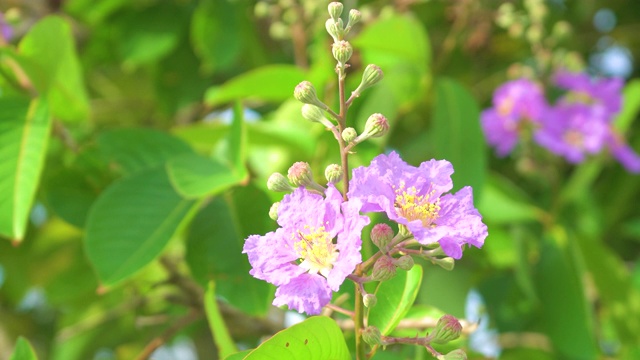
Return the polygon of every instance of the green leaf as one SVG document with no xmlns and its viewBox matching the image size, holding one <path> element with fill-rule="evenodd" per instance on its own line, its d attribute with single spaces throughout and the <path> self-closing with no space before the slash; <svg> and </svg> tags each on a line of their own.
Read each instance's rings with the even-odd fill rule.
<svg viewBox="0 0 640 360">
<path fill-rule="evenodd" d="M 223 359 L 225 360 L 241 360 L 245 359 L 246 356 L 254 350 L 252 349 L 248 349 L 246 350 L 232 354 Z"/>
<path fill-rule="evenodd" d="M 47 94 L 47 99 L 53 116 L 67 121 L 76 121 L 85 120 L 89 114 L 89 104 L 81 69 L 74 44 L 71 28 L 65 20 L 57 16 L 48 16 L 35 24 L 24 37 L 19 44 L 19 50 L 22 64 L 34 85 L 41 92 Z"/>
<path fill-rule="evenodd" d="M 127 174 L 133 174 L 137 172 L 156 167 L 163 164 L 175 156 L 186 154 L 193 154 L 193 150 L 185 143 L 181 140 L 171 135 L 157 130 L 136 128 L 114 130 L 102 133 L 98 139 L 98 144 L 101 151 L 107 159 L 113 161 Z"/>
<path fill-rule="evenodd" d="M 230 335 L 221 313 L 220 313 L 215 295 L 215 281 L 210 281 L 204 297 L 204 304 L 208 322 L 213 336 L 213 339 L 218 349 L 218 354 L 219 358 L 224 358 L 238 351 Z"/>
<path fill-rule="evenodd" d="M 259 346 L 245 357 L 245 360 L 279 359 L 298 360 L 350 360 L 351 357 L 345 341 L 342 332 L 333 319 L 322 316 L 315 316 L 279 332 Z"/>
<path fill-rule="evenodd" d="M 87 215 L 92 204 L 96 199 L 98 195 L 98 191 L 92 187 L 87 178 L 86 174 L 76 169 L 63 169 L 58 172 L 45 181 L 44 186 L 46 202 L 49 207 L 59 216 L 68 223 L 80 228 L 84 227 Z"/>
<path fill-rule="evenodd" d="M 614 121 L 615 126 L 618 131 L 625 132 L 630 127 L 633 121 L 640 110 L 640 79 L 633 79 L 625 87 L 623 91 L 623 105 L 620 112 Z"/>
<path fill-rule="evenodd" d="M 478 208 L 483 217 L 488 221 L 498 224 L 508 224 L 516 222 L 525 222 L 538 221 L 541 215 L 541 211 L 530 203 L 523 192 L 513 184 L 503 179 L 492 175 L 484 185 L 481 198 L 478 202 Z"/>
<path fill-rule="evenodd" d="M 233 170 L 217 161 L 197 154 L 185 154 L 170 160 L 167 164 L 167 169 L 171 182 L 177 191 L 185 198 L 200 198 L 206 195 L 214 195 L 242 182 L 246 178 L 238 174 Z"/>
<path fill-rule="evenodd" d="M 37 360 L 36 354 L 30 343 L 24 337 L 19 337 L 16 344 L 14 351 L 9 360 Z"/>
<path fill-rule="evenodd" d="M 0 98 L 0 153 L 0 233 L 17 241 L 21 241 L 25 233 L 29 215 L 34 199 L 44 164 L 51 125 L 51 120 L 46 102 L 40 99 L 35 99 L 30 102 L 26 99 L 16 98 Z"/>
<path fill-rule="evenodd" d="M 92 207 L 87 220 L 85 243 L 87 254 L 103 285 L 113 285 L 129 277 L 157 257 L 188 216 L 195 203 L 194 201 L 181 198 L 174 190 L 163 168 L 141 172 L 113 183 L 107 190 L 102 193 Z"/>
<path fill-rule="evenodd" d="M 560 357 L 582 360 L 591 360 L 597 358 L 597 347 L 593 330 L 593 320 L 590 315 L 582 282 L 583 275 L 579 271 L 568 247 L 568 240 L 562 229 L 555 229 L 553 238 L 546 238 L 540 252 L 540 261 L 538 265 L 536 278 L 537 292 L 540 296 L 542 321 L 548 335 Z"/>
<path fill-rule="evenodd" d="M 377 327 L 383 335 L 388 335 L 393 331 L 400 321 L 407 313 L 415 301 L 422 280 L 423 270 L 421 266 L 416 265 L 409 271 L 398 271 L 397 275 L 390 280 L 382 282 L 379 284 L 375 292 L 377 299 L 377 303 L 370 311 L 368 320 L 368 324 Z"/>
<path fill-rule="evenodd" d="M 211 106 L 219 105 L 234 100 L 242 99 L 277 102 L 283 101 L 293 96 L 294 87 L 304 80 L 304 72 L 297 67 L 292 65 L 268 65 L 249 71 L 230 80 L 221 86 L 210 88 L 205 95 L 205 102 Z"/>
<path fill-rule="evenodd" d="M 479 120 L 480 110 L 474 98 L 462 85 L 451 79 L 442 78 L 437 81 L 436 88 L 436 100 L 433 117 L 434 122 L 432 136 L 436 158 L 449 160 L 453 165 L 455 171 L 452 177 L 455 190 L 467 185 L 472 186 L 476 199 L 480 199 L 480 194 L 484 181 L 487 155 Z"/>
</svg>

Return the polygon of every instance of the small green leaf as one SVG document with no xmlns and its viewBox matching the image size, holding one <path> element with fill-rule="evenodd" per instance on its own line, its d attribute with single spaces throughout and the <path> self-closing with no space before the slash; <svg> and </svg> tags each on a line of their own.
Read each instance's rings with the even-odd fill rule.
<svg viewBox="0 0 640 360">
<path fill-rule="evenodd" d="M 188 153 L 171 159 L 167 164 L 167 169 L 171 182 L 177 191 L 185 198 L 198 198 L 208 195 L 214 195 L 223 191 L 230 187 L 238 184 L 244 180 L 244 176 L 241 176 L 228 167 L 215 160 L 196 154 Z"/>
<path fill-rule="evenodd" d="M 171 135 L 157 130 L 137 128 L 128 128 L 109 131 L 102 133 L 98 139 L 98 144 L 101 151 L 108 160 L 116 162 L 126 174 L 131 174 L 148 169 L 156 167 L 163 164 L 173 157 L 184 154 L 193 154 L 193 150 L 185 143 L 181 140 Z"/>
<path fill-rule="evenodd" d="M 221 313 L 219 310 L 215 294 L 215 282 L 210 280 L 204 299 L 204 303 L 208 321 L 213 337 L 213 339 L 218 349 L 218 354 L 219 358 L 224 358 L 238 351 L 230 335 Z"/>
<path fill-rule="evenodd" d="M 484 182 L 487 154 L 479 121 L 480 111 L 475 99 L 462 85 L 451 79 L 442 78 L 437 81 L 436 90 L 436 101 L 434 109 L 434 123 L 432 137 L 434 145 L 435 157 L 439 159 L 446 159 L 452 163 L 455 171 L 452 177 L 455 190 L 467 185 L 472 186 L 476 199 L 480 199 L 480 193 Z"/>
<path fill-rule="evenodd" d="M 23 38 L 19 45 L 20 61 L 36 88 L 47 95 L 52 115 L 63 120 L 72 121 L 85 120 L 89 114 L 89 104 L 79 61 L 77 55 L 70 25 L 63 18 L 56 16 L 48 16 L 36 23 Z"/>
<path fill-rule="evenodd" d="M 35 99 L 30 102 L 26 99 L 18 98 L 0 98 L 0 153 L 0 233 L 17 241 L 21 241 L 25 233 L 29 214 L 34 200 L 44 163 L 51 125 L 51 120 L 46 102 L 40 99 Z"/>
<path fill-rule="evenodd" d="M 210 88 L 205 95 L 205 102 L 211 106 L 219 105 L 234 100 L 243 99 L 278 102 L 283 101 L 293 96 L 294 87 L 304 80 L 304 72 L 297 67 L 292 65 L 267 65 L 245 73 L 230 80 L 221 86 Z"/>
<path fill-rule="evenodd" d="M 636 116 L 640 110 L 640 79 L 633 79 L 625 87 L 623 91 L 623 105 L 621 110 L 614 122 L 616 129 L 624 133 L 631 125 Z"/>
<path fill-rule="evenodd" d="M 19 337 L 16 344 L 14 351 L 9 360 L 37 360 L 36 354 L 34 350 L 28 341 L 24 337 Z"/>
<path fill-rule="evenodd" d="M 296 360 L 350 360 L 351 357 L 345 341 L 342 332 L 333 319 L 322 316 L 315 316 L 279 332 L 256 348 L 245 357 L 245 360 L 279 359 Z"/>
<path fill-rule="evenodd" d="M 368 320 L 369 325 L 375 326 L 380 330 L 383 335 L 388 335 L 393 331 L 400 321 L 407 313 L 415 301 L 422 280 L 423 270 L 421 266 L 416 265 L 409 271 L 398 271 L 397 275 L 390 280 L 382 282 L 378 285 L 375 294 L 377 298 L 377 302 L 375 306 L 371 308 Z"/>
<path fill-rule="evenodd" d="M 94 203 L 88 216 L 85 240 L 86 252 L 104 286 L 113 285 L 129 277 L 157 257 L 188 216 L 195 204 L 194 200 L 185 200 L 175 192 L 163 168 L 141 172 L 113 183 Z"/>
</svg>

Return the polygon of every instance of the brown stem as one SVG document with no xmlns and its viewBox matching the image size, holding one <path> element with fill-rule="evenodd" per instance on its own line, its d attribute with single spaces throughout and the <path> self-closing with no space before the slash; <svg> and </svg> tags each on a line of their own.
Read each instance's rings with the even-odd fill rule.
<svg viewBox="0 0 640 360">
<path fill-rule="evenodd" d="M 199 311 L 192 310 L 185 316 L 175 321 L 173 325 L 168 328 L 159 336 L 150 341 L 140 354 L 138 355 L 137 360 L 144 360 L 149 358 L 155 350 L 164 344 L 169 340 L 179 331 L 183 328 L 202 317 L 202 313 Z"/>
</svg>

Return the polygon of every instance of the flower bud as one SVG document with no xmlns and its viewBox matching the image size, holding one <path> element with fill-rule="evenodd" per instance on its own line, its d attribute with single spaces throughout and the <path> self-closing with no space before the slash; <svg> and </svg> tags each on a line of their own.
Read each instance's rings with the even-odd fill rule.
<svg viewBox="0 0 640 360">
<path fill-rule="evenodd" d="M 462 326 L 458 320 L 458 319 L 451 315 L 448 314 L 441 317 L 438 321 L 434 330 L 430 335 L 431 341 L 432 343 L 441 344 L 445 344 L 456 339 L 460 337 L 462 330 Z"/>
<path fill-rule="evenodd" d="M 339 19 L 343 11 L 343 4 L 339 2 L 331 2 L 328 6 L 328 10 L 329 14 L 333 20 L 335 20 Z"/>
<path fill-rule="evenodd" d="M 377 302 L 377 299 L 375 295 L 373 294 L 365 294 L 363 297 L 363 302 L 365 307 L 370 308 L 375 306 Z"/>
<path fill-rule="evenodd" d="M 392 278 L 396 275 L 396 267 L 394 263 L 392 258 L 386 255 L 381 256 L 374 264 L 372 272 L 372 276 L 373 280 L 378 281 L 383 281 L 388 280 Z"/>
<path fill-rule="evenodd" d="M 269 216 L 272 220 L 277 221 L 278 219 L 278 210 L 280 203 L 281 202 L 276 202 L 272 204 L 269 211 Z"/>
<path fill-rule="evenodd" d="M 325 176 L 328 182 L 333 184 L 337 183 L 341 181 L 343 176 L 343 171 L 342 166 L 341 166 L 337 164 L 330 164 L 325 170 Z"/>
<path fill-rule="evenodd" d="M 414 265 L 414 261 L 412 257 L 409 255 L 404 255 L 399 258 L 394 260 L 394 264 L 399 268 L 406 271 L 410 270 Z"/>
<path fill-rule="evenodd" d="M 371 231 L 370 236 L 373 243 L 380 249 L 384 251 L 394 237 L 394 233 L 392 228 L 388 225 L 384 223 L 379 223 L 374 226 Z"/>
<path fill-rule="evenodd" d="M 359 96 L 364 90 L 373 86 L 383 79 L 384 75 L 382 70 L 378 66 L 373 64 L 368 64 L 364 71 L 361 82 L 354 92 L 355 96 Z"/>
<path fill-rule="evenodd" d="M 332 53 L 334 57 L 340 64 L 344 64 L 351 58 L 353 51 L 351 44 L 347 41 L 341 40 L 333 43 L 332 48 Z"/>
<path fill-rule="evenodd" d="M 273 173 L 268 179 L 267 184 L 267 188 L 272 191 L 281 192 L 290 192 L 294 190 L 294 189 L 283 175 L 279 173 Z"/>
<path fill-rule="evenodd" d="M 297 187 L 302 186 L 309 187 L 310 184 L 313 183 L 313 178 L 311 169 L 309 164 L 305 162 L 296 162 L 289 168 L 287 177 L 293 186 Z"/>
<path fill-rule="evenodd" d="M 326 105 L 321 102 L 317 97 L 315 89 L 312 84 L 308 81 L 303 81 L 297 85 L 294 90 L 294 97 L 299 101 L 305 104 L 309 104 L 314 105 L 322 109 L 326 109 Z"/>
<path fill-rule="evenodd" d="M 332 19 L 328 19 L 325 24 L 325 27 L 327 31 L 331 36 L 335 42 L 342 40 L 344 37 L 345 31 L 342 26 L 343 24 L 341 19 L 336 20 Z"/>
<path fill-rule="evenodd" d="M 323 111 L 318 107 L 314 105 L 308 104 L 304 104 L 302 107 L 301 112 L 303 117 L 307 120 L 314 122 L 320 122 L 325 118 L 324 115 Z"/>
<path fill-rule="evenodd" d="M 362 337 L 365 342 L 371 346 L 380 345 L 382 344 L 382 335 L 379 329 L 374 326 L 367 326 L 362 332 Z"/>
<path fill-rule="evenodd" d="M 360 21 L 361 17 L 361 12 L 355 9 L 351 9 L 349 13 L 349 16 L 347 26 L 349 29 L 353 26 Z"/>
<path fill-rule="evenodd" d="M 350 143 L 351 142 L 357 137 L 357 133 L 355 129 L 351 127 L 348 127 L 343 130 L 342 134 L 341 134 L 343 139 L 346 143 Z"/>
<path fill-rule="evenodd" d="M 433 262 L 448 271 L 454 270 L 453 269 L 455 265 L 455 261 L 453 258 L 449 257 L 444 257 L 446 258 L 438 259 L 434 259 Z"/>
<path fill-rule="evenodd" d="M 457 349 L 448 353 L 441 358 L 444 360 L 467 360 L 467 356 L 465 352 L 461 349 Z"/>
<path fill-rule="evenodd" d="M 387 120 L 382 114 L 376 113 L 370 116 L 367 120 L 365 124 L 365 128 L 362 134 L 359 135 L 353 142 L 358 143 L 370 138 L 380 137 L 386 134 L 389 129 L 389 125 Z"/>
</svg>

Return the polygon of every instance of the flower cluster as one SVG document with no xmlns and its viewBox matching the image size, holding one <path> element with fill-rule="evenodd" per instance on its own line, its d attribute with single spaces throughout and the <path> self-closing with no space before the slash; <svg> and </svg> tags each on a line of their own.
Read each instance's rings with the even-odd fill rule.
<svg viewBox="0 0 640 360">
<path fill-rule="evenodd" d="M 484 110 L 481 116 L 482 126 L 488 143 L 496 148 L 496 152 L 500 157 L 510 153 L 521 138 L 532 136 L 534 141 L 554 154 L 564 157 L 568 162 L 579 163 L 585 160 L 586 156 L 597 154 L 606 149 L 629 171 L 636 173 L 640 172 L 640 157 L 626 143 L 613 127 L 613 121 L 621 106 L 621 91 L 623 84 L 622 79 L 595 79 L 584 73 L 574 73 L 559 71 L 553 78 L 554 84 L 566 92 L 552 106 L 547 104 L 540 86 L 526 79 L 515 80 L 504 84 L 495 91 L 493 101 L 494 107 Z"/>
</svg>

